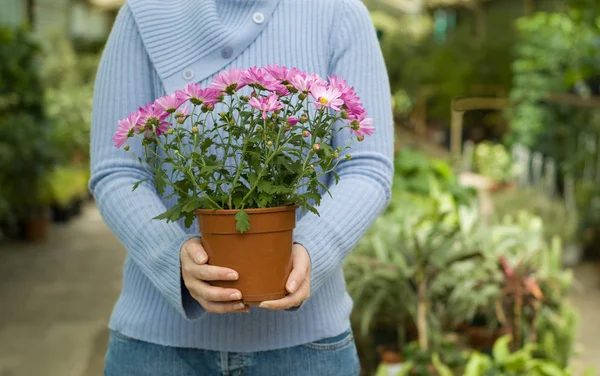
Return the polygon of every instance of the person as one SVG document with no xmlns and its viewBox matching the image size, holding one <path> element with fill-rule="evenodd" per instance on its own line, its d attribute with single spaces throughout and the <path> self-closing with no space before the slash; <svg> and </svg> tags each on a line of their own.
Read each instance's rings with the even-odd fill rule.
<svg viewBox="0 0 600 376">
<path fill-rule="evenodd" d="M 389 202 L 393 172 L 393 126 L 389 83 L 381 51 L 368 11 L 359 0 L 128 0 L 119 12 L 107 42 L 96 76 L 92 120 L 90 188 L 105 222 L 126 248 L 122 289 L 109 321 L 110 338 L 104 366 L 106 376 L 270 375 L 357 376 L 360 367 L 349 319 L 353 304 L 346 291 L 342 266 L 343 260 Z M 159 197 L 151 182 L 131 191 L 135 181 L 152 178 L 131 154 L 115 148 L 111 139 L 120 118 L 159 97 L 183 88 L 188 82 L 208 86 L 217 72 L 233 67 L 246 68 L 271 64 L 292 67 L 324 77 L 339 75 L 358 93 L 376 129 L 366 141 L 352 144 L 352 159 L 342 161 L 336 168 L 340 182 L 331 181 L 331 196 L 325 195 L 318 208 L 320 216 L 299 211 L 294 237 L 293 268 L 286 286 L 288 296 L 250 308 L 240 302 L 240 291 L 210 286 L 209 281 L 237 279 L 235 270 L 209 265 L 195 226 L 152 219 L 175 202 L 176 198 Z M 343 132 L 334 137 L 350 137 Z"/>
</svg>

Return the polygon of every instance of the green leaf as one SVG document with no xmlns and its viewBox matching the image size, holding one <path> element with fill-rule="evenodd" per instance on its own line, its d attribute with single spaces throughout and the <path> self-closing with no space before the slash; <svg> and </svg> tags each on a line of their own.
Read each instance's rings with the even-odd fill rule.
<svg viewBox="0 0 600 376">
<path fill-rule="evenodd" d="M 512 338 L 510 335 L 505 335 L 497 340 L 494 345 L 492 351 L 495 364 L 501 364 L 499 365 L 505 364 L 508 359 L 509 355 L 510 355 L 509 344 Z"/>
<path fill-rule="evenodd" d="M 449 367 L 442 363 L 438 354 L 434 353 L 432 356 L 432 363 L 434 366 L 439 376 L 453 376 L 453 373 Z"/>
<path fill-rule="evenodd" d="M 236 223 L 236 229 L 242 233 L 247 232 L 250 228 L 250 218 L 248 214 L 242 209 L 238 211 L 239 212 L 235 215 Z"/>
<path fill-rule="evenodd" d="M 133 191 L 134 191 L 138 188 L 140 184 L 149 180 L 151 179 L 147 178 L 136 182 L 133 186 L 132 192 Z"/>
<path fill-rule="evenodd" d="M 165 170 L 159 167 L 156 171 L 155 180 L 154 178 L 155 185 L 157 192 L 161 195 L 163 195 L 167 182 L 168 178 Z"/>
</svg>

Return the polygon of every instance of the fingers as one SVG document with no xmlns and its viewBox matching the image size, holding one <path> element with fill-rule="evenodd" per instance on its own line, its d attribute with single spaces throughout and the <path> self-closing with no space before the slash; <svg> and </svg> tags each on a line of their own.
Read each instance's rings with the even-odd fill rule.
<svg viewBox="0 0 600 376">
<path fill-rule="evenodd" d="M 308 283 L 303 283 L 296 292 L 285 297 L 281 299 L 269 301 L 262 302 L 258 307 L 272 310 L 282 310 L 287 309 L 298 306 L 304 301 L 309 298 L 310 294 L 310 287 Z"/>
<path fill-rule="evenodd" d="M 207 312 L 216 313 L 239 312 L 245 312 L 249 311 L 249 307 L 244 304 L 241 300 L 242 294 L 237 290 L 212 286 L 204 282 L 196 280 L 196 281 L 189 285 L 186 282 L 186 286 L 192 297 L 200 303 Z"/>
<path fill-rule="evenodd" d="M 258 307 L 273 310 L 283 310 L 298 306 L 310 297 L 310 274 L 311 270 L 310 257 L 307 250 L 299 244 L 295 244 L 293 250 L 292 257 L 293 267 L 285 287 L 291 293 L 282 299 L 262 302 Z"/>
<path fill-rule="evenodd" d="M 292 257 L 293 267 L 286 284 L 286 288 L 289 293 L 294 293 L 307 279 L 310 269 L 310 259 L 307 253 L 303 247 L 295 245 L 295 248 Z"/>
<path fill-rule="evenodd" d="M 186 242 L 184 246 L 186 255 L 197 264 L 201 265 L 208 261 L 208 257 L 201 243 L 200 238 L 192 238 Z"/>
<path fill-rule="evenodd" d="M 210 265 L 195 265 L 190 269 L 194 269 L 190 272 L 198 279 L 204 281 L 233 281 L 238 279 L 239 277 L 238 273 L 235 270 L 228 268 Z"/>
<path fill-rule="evenodd" d="M 230 303 L 208 302 L 203 302 L 202 305 L 207 312 L 221 314 L 225 313 L 240 312 L 250 312 L 250 307 L 241 302 Z"/>
</svg>

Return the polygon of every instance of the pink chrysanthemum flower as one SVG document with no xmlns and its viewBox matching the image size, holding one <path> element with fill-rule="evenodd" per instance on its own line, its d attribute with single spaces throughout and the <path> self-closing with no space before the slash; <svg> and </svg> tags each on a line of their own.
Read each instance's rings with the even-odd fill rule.
<svg viewBox="0 0 600 376">
<path fill-rule="evenodd" d="M 351 132 L 358 137 L 371 136 L 375 130 L 375 127 L 371 126 L 373 119 L 369 118 L 365 118 L 367 112 L 362 112 L 361 114 L 355 117 L 349 117 Z"/>
<path fill-rule="evenodd" d="M 352 91 L 353 91 L 352 87 L 347 86 L 346 81 L 342 79 L 336 75 L 332 76 L 328 77 L 330 84 L 330 86 L 339 90 L 342 96 L 342 97 L 346 94 Z"/>
<path fill-rule="evenodd" d="M 326 87 L 319 85 L 314 85 L 310 92 L 311 96 L 315 99 L 316 108 L 327 107 L 332 109 L 336 111 L 341 111 L 340 105 L 341 107 L 344 103 L 341 98 L 341 94 L 339 90 L 335 88 L 331 87 Z"/>
<path fill-rule="evenodd" d="M 169 115 L 167 112 L 160 108 L 155 108 L 152 104 L 148 104 L 145 108 L 140 108 L 139 110 L 140 118 L 138 122 L 139 126 L 144 128 L 147 134 L 151 134 L 153 129 L 156 128 L 156 134 L 160 135 L 167 132 L 169 124 L 165 120 Z"/>
<path fill-rule="evenodd" d="M 118 128 L 112 140 L 117 148 L 120 148 L 126 141 L 130 137 L 135 133 L 138 122 L 140 118 L 140 114 L 137 112 L 131 114 L 126 118 L 122 119 L 118 121 Z"/>
<path fill-rule="evenodd" d="M 246 85 L 243 80 L 244 70 L 236 68 L 232 68 L 228 71 L 223 71 L 219 73 L 215 77 L 214 81 L 209 87 L 223 92 L 232 93 L 239 90 Z"/>
<path fill-rule="evenodd" d="M 291 85 L 299 91 L 307 93 L 317 86 L 321 86 L 323 87 L 327 86 L 327 82 L 325 81 L 317 74 L 307 75 L 301 72 L 290 77 L 290 81 Z"/>
<path fill-rule="evenodd" d="M 175 118 L 177 119 L 178 123 L 183 124 L 186 119 L 187 119 L 191 112 L 190 111 L 188 104 L 184 106 L 179 108 L 175 113 Z"/>
<path fill-rule="evenodd" d="M 299 74 L 304 74 L 296 68 L 289 69 L 284 66 L 280 66 L 277 64 L 272 64 L 274 65 L 269 65 L 264 68 L 273 78 L 280 81 L 283 85 L 290 83 L 291 78 Z"/>
<path fill-rule="evenodd" d="M 349 117 L 356 117 L 364 113 L 365 111 L 363 107 L 362 103 L 360 99 L 352 89 L 349 92 L 343 93 L 341 97 L 346 107 Z"/>
<path fill-rule="evenodd" d="M 266 119 L 268 112 L 272 112 L 280 109 L 284 107 L 284 106 L 279 100 L 278 96 L 276 94 L 272 94 L 267 97 L 259 97 L 261 98 L 252 97 L 248 102 L 249 105 L 257 109 L 262 112 L 262 118 Z"/>
<path fill-rule="evenodd" d="M 275 78 L 269 73 L 265 70 L 257 67 L 252 67 L 245 71 L 244 71 L 242 79 L 244 84 L 248 85 L 260 90 L 266 90 L 274 92 L 282 96 L 288 95 L 289 91 L 281 82 L 281 81 Z"/>
<path fill-rule="evenodd" d="M 215 89 L 211 88 L 202 89 L 200 84 L 191 83 L 185 85 L 184 89 L 177 92 L 176 93 L 177 96 L 185 101 L 188 100 L 195 105 L 210 104 L 214 104 L 220 101 L 221 92 Z"/>
<path fill-rule="evenodd" d="M 176 111 L 186 100 L 177 95 L 177 92 L 169 95 L 156 99 L 154 103 L 154 106 L 165 111 L 170 114 Z"/>
</svg>

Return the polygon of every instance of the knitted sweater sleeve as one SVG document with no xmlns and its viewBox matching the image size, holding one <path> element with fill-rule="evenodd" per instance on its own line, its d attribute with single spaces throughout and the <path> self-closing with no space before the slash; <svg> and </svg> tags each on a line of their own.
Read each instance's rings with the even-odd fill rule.
<svg viewBox="0 0 600 376">
<path fill-rule="evenodd" d="M 152 183 L 152 176 L 145 171 L 135 157 L 122 149 L 117 149 L 112 142 L 112 136 L 116 130 L 118 120 L 156 98 L 155 85 L 157 75 L 149 58 L 129 8 L 126 4 L 119 13 L 107 42 L 99 67 L 95 84 L 93 106 L 91 146 L 91 173 L 90 186 L 104 221 L 127 249 L 128 255 L 161 294 L 177 311 L 188 319 L 199 318 L 204 312 L 203 308 L 190 296 L 181 279 L 179 252 L 183 243 L 191 237 L 179 224 L 151 219 L 166 210 Z M 144 151 L 140 142 L 127 141 L 133 151 L 138 155 Z M 141 184 L 136 191 L 132 191 L 134 183 L 143 179 L 150 179 L 147 183 Z"/>
<path fill-rule="evenodd" d="M 348 85 L 353 86 L 363 103 L 369 117 L 373 118 L 376 129 L 372 136 L 367 136 L 363 142 L 353 144 L 350 150 L 353 159 L 340 162 L 336 171 L 342 180 L 330 189 L 332 196 L 326 195 L 318 208 L 320 216 L 312 214 L 305 215 L 298 223 L 295 233 L 295 242 L 302 244 L 308 250 L 312 264 L 311 289 L 314 294 L 341 264 L 344 258 L 354 247 L 389 202 L 393 172 L 393 144 L 394 136 L 389 83 L 386 69 L 374 27 L 368 12 L 362 3 L 356 0 L 341 0 L 344 15 L 339 18 L 339 25 L 333 28 L 332 35 L 333 52 L 330 62 L 330 75 L 337 75 L 346 80 Z M 341 132 L 333 141 L 334 147 L 345 143 L 349 133 Z"/>
</svg>

